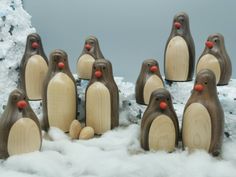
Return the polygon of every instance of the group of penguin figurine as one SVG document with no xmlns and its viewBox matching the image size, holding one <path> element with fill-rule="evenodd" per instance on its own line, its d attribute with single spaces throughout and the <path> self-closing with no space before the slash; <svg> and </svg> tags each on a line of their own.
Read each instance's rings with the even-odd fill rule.
<svg viewBox="0 0 236 177">
<path fill-rule="evenodd" d="M 85 95 L 85 123 L 86 127 L 82 129 L 80 123 L 77 119 L 78 97 L 76 82 L 70 70 L 66 52 L 57 49 L 50 53 L 49 62 L 43 50 L 43 46 L 39 35 L 34 33 L 27 36 L 25 52 L 21 61 L 20 67 L 18 88 L 10 93 L 7 105 L 0 119 L 0 158 L 6 158 L 12 155 L 25 153 L 40 150 L 42 143 L 41 128 L 48 132 L 50 127 L 56 127 L 69 134 L 74 138 L 85 137 L 91 137 L 95 134 L 100 135 L 107 131 L 119 126 L 119 90 L 114 80 L 111 62 L 104 57 L 100 49 L 98 39 L 90 35 L 85 41 L 83 50 L 78 59 L 77 66 L 79 79 L 89 80 Z M 223 35 L 215 34 L 208 37 L 206 47 L 197 64 L 196 78 L 192 94 L 185 107 L 183 117 L 182 130 L 180 134 L 178 120 L 172 102 L 170 93 L 165 89 L 165 85 L 161 76 L 158 62 L 153 59 L 144 60 L 136 85 L 135 92 L 136 102 L 147 106 L 142 118 L 140 139 L 142 148 L 146 150 L 163 150 L 171 152 L 178 146 L 179 136 L 182 140 L 183 147 L 191 150 L 198 149 L 204 149 L 214 155 L 219 155 L 222 143 L 224 122 L 224 114 L 218 98 L 216 85 L 224 85 L 228 84 L 232 71 L 230 60 L 225 49 Z M 165 78 L 168 82 L 177 81 L 189 81 L 193 78 L 195 63 L 195 49 L 189 26 L 189 19 L 186 13 L 180 12 L 174 18 L 171 34 L 166 45 L 164 62 Z M 34 101 L 42 99 L 43 117 L 43 123 L 39 122 L 28 101 Z"/>
</svg>

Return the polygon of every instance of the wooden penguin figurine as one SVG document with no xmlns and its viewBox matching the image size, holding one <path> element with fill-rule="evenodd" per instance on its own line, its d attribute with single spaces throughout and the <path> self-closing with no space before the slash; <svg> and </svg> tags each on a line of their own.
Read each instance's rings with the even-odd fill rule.
<svg viewBox="0 0 236 177">
<path fill-rule="evenodd" d="M 228 84 L 232 74 L 232 67 L 230 59 L 225 48 L 224 39 L 223 35 L 216 33 L 217 34 L 210 35 L 207 40 L 205 44 L 205 48 L 197 63 L 197 72 L 198 72 L 202 69 L 208 69 L 212 70 L 215 75 L 216 79 L 216 84 L 219 85 L 224 85 Z"/>
<path fill-rule="evenodd" d="M 40 125 L 38 119 L 33 111 L 30 106 L 28 102 L 24 93 L 21 90 L 17 89 L 12 91 L 9 97 L 7 105 L 0 119 L 0 158 L 6 158 L 10 156 L 20 154 L 27 153 L 40 150 L 42 142 L 42 138 Z"/>
<path fill-rule="evenodd" d="M 189 18 L 187 14 L 183 12 L 179 12 L 181 13 L 176 14 L 174 18 L 172 26 L 172 30 L 167 42 L 165 50 L 164 62 L 165 78 L 166 80 L 173 81 L 188 81 L 192 80 L 193 75 L 194 71 L 195 57 L 195 48 L 193 39 L 191 35 L 189 23 Z"/>
<path fill-rule="evenodd" d="M 160 73 L 159 66 L 157 61 L 152 59 L 148 59 L 143 62 L 139 76 L 136 82 L 135 92 L 136 102 L 140 104 L 145 104 L 146 106 L 149 102 L 150 97 L 152 92 L 157 89 L 160 88 L 164 88 L 164 84 Z"/>
<path fill-rule="evenodd" d="M 214 73 L 208 69 L 204 69 L 199 71 L 197 75 L 192 93 L 185 107 L 183 115 L 182 130 L 182 134 L 183 148 L 187 148 L 191 151 L 195 149 L 202 149 L 207 151 L 215 156 L 219 155 L 221 148 L 223 136 L 224 128 L 224 113 L 217 95 L 216 80 Z"/>
<path fill-rule="evenodd" d="M 43 83 L 47 73 L 48 69 L 48 60 L 44 52 L 43 47 L 40 36 L 38 34 L 34 33 L 28 35 L 26 45 L 25 52 L 21 61 L 20 68 L 20 80 L 19 87 L 26 93 L 26 97 L 30 100 L 41 100 L 42 98 L 42 93 Z"/>
<path fill-rule="evenodd" d="M 71 122 L 76 119 L 77 115 L 77 90 L 75 81 L 71 72 L 69 68 L 68 62 L 68 58 L 66 52 L 59 50 L 55 50 L 50 54 L 49 69 L 46 78 L 44 82 L 43 95 L 43 117 L 44 127 L 46 131 L 51 126 L 59 128 L 64 132 L 68 132 L 70 127 Z"/>
<path fill-rule="evenodd" d="M 86 103 L 85 101 L 86 109 L 86 126 L 90 126 L 90 127 L 94 128 L 95 134 L 101 134 L 105 132 L 118 126 L 119 124 L 119 97 L 118 88 L 114 80 L 112 71 L 112 67 L 111 63 L 107 60 L 101 59 L 97 59 L 93 65 L 92 76 L 86 90 Z"/>
<path fill-rule="evenodd" d="M 82 53 L 79 58 L 77 64 L 77 69 L 79 78 L 88 80 L 91 78 L 92 72 L 92 67 L 95 60 L 99 59 L 104 58 L 104 57 L 100 49 L 98 39 L 94 36 L 89 36 L 85 41 L 84 47 Z"/>
<path fill-rule="evenodd" d="M 169 152 L 173 151 L 178 144 L 179 130 L 179 126 L 177 116 L 175 112 L 173 107 L 170 93 L 165 89 L 163 87 L 152 92 L 149 104 L 142 118 L 141 127 L 141 137 L 140 139 L 142 148 L 146 150 L 164 150 L 168 152 Z"/>
</svg>

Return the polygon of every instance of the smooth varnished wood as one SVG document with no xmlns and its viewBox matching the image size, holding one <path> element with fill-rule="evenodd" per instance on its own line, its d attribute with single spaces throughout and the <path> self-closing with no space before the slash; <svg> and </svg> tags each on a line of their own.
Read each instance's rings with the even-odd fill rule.
<svg viewBox="0 0 236 177">
<path fill-rule="evenodd" d="M 183 126 L 183 134 L 184 136 L 182 137 L 185 143 L 185 145 L 190 151 L 196 149 L 204 149 L 207 151 L 209 151 L 211 140 L 211 128 L 212 130 L 211 123 L 211 119 L 210 115 L 208 111 L 202 104 L 198 103 L 192 103 L 186 110 L 184 114 L 184 121 L 185 119 Z"/>
<path fill-rule="evenodd" d="M 95 133 L 94 129 L 91 127 L 87 126 L 83 128 L 80 133 L 79 138 L 81 140 L 87 140 L 93 138 Z"/>
<path fill-rule="evenodd" d="M 144 99 L 145 104 L 148 104 L 150 99 L 151 93 L 155 90 L 159 88 L 164 88 L 163 82 L 158 76 L 154 75 L 149 78 L 148 79 L 144 87 L 143 91 Z"/>
<path fill-rule="evenodd" d="M 166 73 L 165 77 L 167 80 L 182 81 L 186 81 L 188 76 L 189 70 L 189 54 L 188 47 L 185 40 L 181 37 L 179 36 L 175 36 L 177 37 L 172 38 L 169 43 L 167 47 L 166 53 L 165 64 L 165 69 Z"/>
<path fill-rule="evenodd" d="M 32 100 L 37 100 L 42 99 L 42 93 L 43 83 L 47 73 L 48 69 L 48 65 L 46 61 L 39 55 L 32 55 L 28 60 L 25 70 L 25 77 L 26 91 L 29 99 Z M 36 81 L 38 82 L 35 82 Z"/>
<path fill-rule="evenodd" d="M 78 139 L 79 137 L 80 132 L 82 128 L 82 126 L 78 120 L 73 120 L 70 126 L 69 133 L 70 137 L 73 139 Z"/>
<path fill-rule="evenodd" d="M 152 150 L 164 150 L 170 152 L 174 150 L 175 146 L 175 138 L 176 136 L 175 131 L 175 127 L 172 121 L 168 116 L 164 115 L 160 115 L 154 119 L 151 125 L 149 133 L 149 149 Z"/>
<path fill-rule="evenodd" d="M 79 58 L 77 65 L 78 75 L 81 78 L 89 80 L 91 78 L 92 72 L 92 66 L 95 60 L 91 55 L 85 54 L 83 55 Z"/>
<path fill-rule="evenodd" d="M 14 123 L 14 124 L 11 128 L 9 134 L 7 148 L 8 146 L 8 153 L 10 156 L 20 154 L 27 153 L 39 150 L 41 146 L 41 135 L 39 129 L 37 125 L 32 119 L 23 117 Z"/>
<path fill-rule="evenodd" d="M 111 100 L 109 91 L 107 87 L 103 84 L 99 82 L 94 82 L 88 89 L 86 95 L 86 125 L 94 128 L 95 134 L 101 134 L 111 129 Z"/>
<path fill-rule="evenodd" d="M 73 82 L 70 77 L 69 77 L 64 73 L 57 73 L 50 81 L 48 85 L 47 93 L 47 97 L 48 117 L 49 125 L 53 127 L 57 127 L 66 132 L 68 133 L 71 122 L 75 119 L 76 115 L 76 97 L 75 86 Z"/>
</svg>

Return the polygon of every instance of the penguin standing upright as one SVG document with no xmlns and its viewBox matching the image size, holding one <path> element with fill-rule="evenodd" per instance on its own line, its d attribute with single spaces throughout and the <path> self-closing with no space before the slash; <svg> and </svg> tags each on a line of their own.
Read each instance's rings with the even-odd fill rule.
<svg viewBox="0 0 236 177">
<path fill-rule="evenodd" d="M 48 60 L 44 52 L 43 47 L 40 36 L 35 33 L 33 33 L 28 35 L 26 45 L 25 52 L 21 61 L 20 68 L 20 78 L 19 87 L 25 92 L 28 99 L 31 100 L 41 100 L 42 98 L 42 93 L 43 83 L 47 73 L 48 67 Z"/>
<path fill-rule="evenodd" d="M 60 128 L 63 132 L 68 132 L 70 127 L 71 122 L 76 119 L 77 115 L 77 90 L 75 81 L 71 72 L 69 68 L 68 62 L 68 58 L 66 52 L 59 50 L 54 50 L 50 55 L 49 69 L 46 78 L 44 82 L 43 95 L 43 118 L 44 126 L 45 130 L 52 126 Z"/>
<path fill-rule="evenodd" d="M 0 119 L 0 158 L 7 158 L 8 156 L 26 153 L 40 150 L 42 142 L 42 138 L 40 125 L 38 119 L 33 111 L 30 106 L 28 102 L 24 93 L 21 90 L 17 89 L 12 91 L 9 97 L 7 105 Z"/>
<path fill-rule="evenodd" d="M 197 63 L 197 73 L 202 69 L 209 69 L 213 71 L 216 77 L 216 84 L 219 85 L 224 85 L 228 84 L 232 74 L 232 67 L 230 59 L 225 48 L 224 39 L 223 35 L 217 33 L 209 36 L 205 44 L 205 48 Z"/>
<path fill-rule="evenodd" d="M 195 57 L 195 48 L 193 39 L 191 35 L 189 23 L 189 18 L 187 14 L 183 12 L 179 12 L 181 13 L 176 14 L 174 18 L 172 26 L 172 30 L 167 42 L 165 50 L 164 62 L 165 78 L 166 80 L 171 81 L 188 81 L 192 80 L 193 75 L 194 71 Z"/>
<path fill-rule="evenodd" d="M 100 49 L 98 39 L 94 36 L 89 36 L 85 41 L 84 47 L 82 53 L 78 59 L 77 64 L 77 69 L 79 78 L 88 80 L 91 78 L 92 72 L 92 67 L 95 60 L 99 59 L 104 58 L 104 57 Z"/>
<path fill-rule="evenodd" d="M 111 63 L 107 60 L 103 59 L 99 59 L 94 62 L 93 66 L 92 75 L 91 79 L 87 87 L 85 95 L 86 95 L 86 125 L 94 128 L 96 134 L 101 134 L 105 132 L 118 126 L 119 124 L 119 97 L 118 88 L 114 80 L 112 71 L 112 67 Z"/>
<path fill-rule="evenodd" d="M 208 69 L 204 69 L 199 71 L 197 75 L 192 93 L 185 107 L 183 115 L 182 130 L 182 134 L 183 148 L 187 148 L 191 151 L 195 149 L 202 149 L 207 151 L 215 156 L 219 155 L 221 148 L 223 136 L 224 126 L 224 113 L 217 95 L 216 81 L 214 73 Z"/>
<path fill-rule="evenodd" d="M 157 89 L 160 88 L 164 88 L 164 84 L 160 73 L 158 61 L 152 59 L 148 59 L 143 62 L 140 73 L 136 82 L 135 92 L 136 102 L 140 104 L 146 104 L 146 106 L 149 102 L 150 97 L 152 92 Z"/>
<path fill-rule="evenodd" d="M 140 139 L 142 148 L 146 150 L 164 150 L 170 152 L 174 150 L 175 146 L 178 146 L 179 128 L 178 119 L 173 107 L 170 93 L 165 89 L 161 88 L 152 92 L 149 104 L 142 118 L 141 127 L 141 137 Z"/>
</svg>

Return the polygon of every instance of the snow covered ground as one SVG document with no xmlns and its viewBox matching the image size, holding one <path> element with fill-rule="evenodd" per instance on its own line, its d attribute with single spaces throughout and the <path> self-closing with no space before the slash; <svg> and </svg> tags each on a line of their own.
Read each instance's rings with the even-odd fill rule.
<svg viewBox="0 0 236 177">
<path fill-rule="evenodd" d="M 203 151 L 197 151 L 191 154 L 178 148 L 175 152 L 171 153 L 161 152 L 146 152 L 141 149 L 139 141 L 140 125 L 139 127 L 140 115 L 145 110 L 145 106 L 140 106 L 135 103 L 134 98 L 134 85 L 128 82 L 124 82 L 122 78 L 115 78 L 120 89 L 121 125 L 120 127 L 106 133 L 100 137 L 96 137 L 90 140 L 70 140 L 67 135 L 55 128 L 51 128 L 48 134 L 51 140 L 44 139 L 41 152 L 37 152 L 15 156 L 0 161 L 0 177 L 10 176 L 25 177 L 31 176 L 36 177 L 42 176 L 49 177 L 74 177 L 78 176 L 95 177 L 138 177 L 136 176 L 150 177 L 236 177 L 236 125 L 236 94 L 235 90 L 236 86 L 236 80 L 232 80 L 228 86 L 218 87 L 219 96 L 225 112 L 225 130 L 230 134 L 229 138 L 225 136 L 224 140 L 222 157 L 218 158 L 214 158 Z M 173 97 L 174 106 L 181 123 L 183 109 L 193 86 L 193 82 L 186 82 L 184 83 L 174 83 L 171 87 L 167 86 Z M 84 91 L 83 87 L 78 87 L 82 96 Z M 35 112 L 40 113 L 40 108 Z"/>
</svg>

